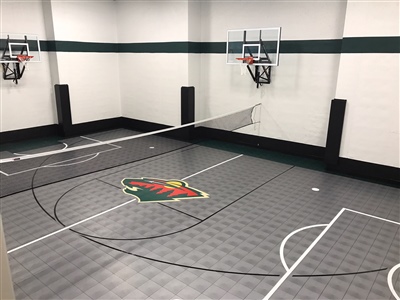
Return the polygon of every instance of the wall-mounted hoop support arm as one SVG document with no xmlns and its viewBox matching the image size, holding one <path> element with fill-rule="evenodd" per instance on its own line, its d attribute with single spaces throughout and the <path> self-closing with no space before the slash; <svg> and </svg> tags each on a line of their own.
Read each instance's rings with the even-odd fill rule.
<svg viewBox="0 0 400 300">
<path fill-rule="evenodd" d="M 258 88 L 264 84 L 270 84 L 271 80 L 271 66 L 258 65 L 254 65 L 254 73 L 251 67 L 253 61 L 252 59 L 250 64 L 247 60 L 247 68 L 253 80 L 256 84 Z M 261 51 L 263 52 L 264 56 L 262 59 L 261 55 L 258 59 L 257 63 L 271 63 L 271 60 L 261 37 L 261 31 L 260 29 L 259 38 L 259 43 L 261 47 Z M 250 57 L 255 58 L 249 47 L 246 49 Z M 246 31 L 244 31 L 243 43 L 245 44 L 247 43 L 246 38 Z M 245 62 L 245 60 L 242 61 Z"/>
<path fill-rule="evenodd" d="M 250 66 L 251 65 L 247 65 L 247 68 L 253 80 L 256 84 L 258 88 L 264 84 L 270 84 L 271 80 L 271 66 L 263 66 L 255 65 L 254 68 L 254 73 Z"/>
<path fill-rule="evenodd" d="M 264 60 L 268 63 L 271 63 L 271 60 L 269 56 L 267 51 L 266 50 L 265 46 L 261 38 L 260 37 L 260 42 L 261 48 L 263 51 L 266 57 L 266 58 L 262 60 Z"/>
</svg>

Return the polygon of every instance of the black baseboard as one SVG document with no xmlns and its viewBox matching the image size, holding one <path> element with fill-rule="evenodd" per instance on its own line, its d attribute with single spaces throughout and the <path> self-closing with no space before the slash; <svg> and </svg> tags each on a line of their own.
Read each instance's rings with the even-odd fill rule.
<svg viewBox="0 0 400 300">
<path fill-rule="evenodd" d="M 337 165 L 327 165 L 327 170 L 341 173 L 342 174 L 359 177 L 372 180 L 384 181 L 398 186 L 400 188 L 400 168 L 393 167 L 361 161 L 345 158 L 340 157 Z"/>
<path fill-rule="evenodd" d="M 165 125 L 157 123 L 155 123 L 139 120 L 126 118 L 122 118 L 122 127 L 127 129 L 136 130 L 143 132 L 151 132 L 159 130 L 167 129 L 168 128 L 172 128 L 172 126 Z M 192 126 L 189 127 L 185 127 L 180 129 L 176 129 L 160 133 L 161 136 L 168 137 L 185 141 L 192 140 L 192 134 L 193 130 Z"/>
<path fill-rule="evenodd" d="M 31 128 L 2 132 L 0 134 L 0 144 L 16 142 L 25 140 L 29 139 L 42 138 L 48 136 L 56 136 L 58 133 L 58 125 L 54 124 L 52 125 L 48 125 Z"/>
<path fill-rule="evenodd" d="M 219 130 L 200 127 L 201 128 L 196 128 L 197 135 L 206 137 L 221 141 L 251 146 L 267 150 L 304 157 L 312 158 L 323 161 L 325 157 L 325 148 L 323 147 L 316 146 L 293 142 L 269 138 L 231 132 L 227 132 Z M 337 165 L 326 165 L 326 170 L 339 174 L 357 177 L 361 179 L 365 179 L 377 181 L 379 183 L 388 183 L 395 186 L 400 186 L 400 168 L 376 164 L 344 158 L 340 157 Z"/>
<path fill-rule="evenodd" d="M 30 139 L 43 138 L 49 136 L 55 136 L 66 137 L 60 130 L 60 125 L 53 124 L 49 125 L 29 128 L 17 130 L 2 132 L 0 134 L 0 144 L 16 142 L 25 140 Z M 122 127 L 122 118 L 113 118 L 104 120 L 87 122 L 73 125 L 70 128 L 67 136 L 69 137 L 82 135 L 96 132 L 101 131 L 114 129 Z"/>
<path fill-rule="evenodd" d="M 256 147 L 263 149 L 280 152 L 287 154 L 289 154 L 318 159 L 323 159 L 325 151 L 325 148 L 323 147 L 316 146 L 293 142 L 258 136 L 233 132 L 228 132 L 220 130 L 201 127 L 197 127 L 196 130 L 196 135 L 200 137 L 205 137 L 228 142 L 241 144 Z"/>
<path fill-rule="evenodd" d="M 206 128 L 202 127 L 198 127 L 193 130 L 192 138 L 205 138 L 250 146 L 272 151 L 304 157 L 312 158 L 323 161 L 325 156 L 325 148 L 323 147 L 257 136 Z M 335 165 L 327 165 L 326 170 L 333 172 L 368 179 L 376 180 L 380 182 L 387 182 L 400 187 L 400 168 L 376 164 L 344 158 L 339 158 L 339 162 Z M 167 125 L 121 117 L 98 121 L 95 121 L 72 125 L 72 131 L 73 136 L 77 136 L 102 131 L 123 128 L 145 132 L 149 132 L 168 128 L 172 127 Z M 15 142 L 24 140 L 58 135 L 59 124 L 50 125 L 11 131 L 3 132 L 0 133 L 0 144 Z M 186 127 L 182 132 L 178 131 L 165 132 L 162 136 L 166 136 L 181 139 L 187 137 Z"/>
<path fill-rule="evenodd" d="M 144 132 L 148 132 L 160 130 L 165 129 L 171 127 L 166 125 L 150 122 L 140 120 L 121 117 L 121 127 L 128 129 L 141 131 Z"/>
<path fill-rule="evenodd" d="M 76 124 L 73 124 L 69 130 L 70 133 L 69 136 L 77 136 L 96 132 L 110 130 L 114 129 L 121 128 L 122 119 L 121 117 L 117 117 L 117 118 L 106 119 Z"/>
</svg>

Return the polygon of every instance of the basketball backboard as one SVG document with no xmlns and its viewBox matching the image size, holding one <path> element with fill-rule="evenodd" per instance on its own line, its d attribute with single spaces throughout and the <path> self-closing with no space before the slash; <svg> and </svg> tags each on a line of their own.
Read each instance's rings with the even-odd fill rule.
<svg viewBox="0 0 400 300">
<path fill-rule="evenodd" d="M 29 34 L 0 33 L 0 63 L 18 62 L 18 55 L 22 55 L 33 56 L 29 62 L 41 62 L 40 51 L 40 43 L 37 35 Z"/>
<path fill-rule="evenodd" d="M 254 60 L 253 65 L 258 66 L 278 66 L 279 62 L 279 51 L 281 32 L 281 27 L 277 27 L 275 28 L 264 28 L 246 29 L 228 30 L 227 35 L 227 46 L 226 48 L 227 64 L 244 64 L 243 60 L 238 59 L 251 56 Z"/>
</svg>

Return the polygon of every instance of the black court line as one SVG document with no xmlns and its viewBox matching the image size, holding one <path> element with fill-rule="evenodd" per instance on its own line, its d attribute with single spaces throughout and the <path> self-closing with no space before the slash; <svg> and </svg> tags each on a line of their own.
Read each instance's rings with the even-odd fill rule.
<svg viewBox="0 0 400 300">
<path fill-rule="evenodd" d="M 130 255 L 147 260 L 160 263 L 191 269 L 203 271 L 214 272 L 219 273 L 252 276 L 273 277 L 277 277 L 282 276 L 278 274 L 258 273 L 240 272 L 214 269 L 198 267 L 193 266 L 174 263 L 140 255 L 109 245 L 103 243 L 93 239 L 94 238 L 109 240 L 137 240 L 152 239 L 157 237 L 151 237 L 135 239 L 114 239 L 98 237 L 85 234 L 73 229 L 68 229 L 71 231 L 78 234 L 86 239 L 98 244 L 116 251 Z M 166 234 L 158 236 L 159 237 L 166 236 L 178 233 L 189 229 L 205 221 L 253 192 L 263 186 L 294 168 L 296 166 L 291 166 L 291 167 L 263 183 L 258 186 L 237 199 L 229 204 L 220 209 L 206 218 L 191 226 L 185 229 L 180 230 L 173 233 Z M 56 207 L 59 202 L 66 193 L 80 186 L 96 179 L 92 179 L 78 185 L 74 187 L 63 193 L 63 194 L 57 201 L 54 207 L 54 211 L 55 217 L 51 216 L 43 207 L 40 203 L 34 192 L 33 180 L 34 182 L 34 175 L 32 178 L 32 185 L 31 189 L 34 195 L 35 200 L 45 213 L 53 219 L 58 221 L 62 226 L 67 227 L 59 219 L 56 212 Z"/>
<path fill-rule="evenodd" d="M 104 240 L 121 241 L 132 241 L 152 239 L 160 238 L 180 233 L 187 230 L 192 228 L 204 222 L 228 207 L 234 204 L 243 198 L 247 196 L 256 190 L 267 184 L 276 178 L 284 174 L 294 168 L 296 166 L 291 166 L 291 167 L 270 179 L 256 187 L 251 190 L 238 198 L 234 201 L 228 204 L 215 212 L 204 219 L 186 228 L 172 232 L 160 235 L 154 236 L 135 238 L 116 238 L 99 236 L 83 233 L 73 229 L 69 229 L 72 231 L 83 236 L 93 238 Z M 58 218 L 57 211 L 57 207 L 61 199 L 68 193 L 74 189 L 96 179 L 91 179 L 72 188 L 63 193 L 60 197 L 56 202 L 54 208 L 54 214 L 55 218 L 63 227 L 67 226 Z"/>
<path fill-rule="evenodd" d="M 34 180 L 36 176 L 37 172 L 44 168 L 40 168 L 33 170 L 34 172 L 30 186 L 14 192 L 7 193 L 3 195 L 0 194 L 0 199 L 6 197 L 10 196 L 33 189 L 47 186 L 53 184 L 61 182 L 67 180 L 81 177 L 89 174 L 93 174 L 111 169 L 122 166 L 143 161 L 150 159 L 155 158 L 155 160 L 162 159 L 164 155 L 169 155 L 169 154 L 173 155 L 173 152 L 178 151 L 187 151 L 191 149 L 190 147 L 195 148 L 203 146 L 195 144 L 187 144 L 189 145 L 180 146 L 179 148 L 170 150 L 162 153 L 157 153 L 147 157 L 118 164 L 98 170 L 84 173 L 74 176 L 69 177 L 64 179 L 56 180 L 45 183 L 35 186 L 34 184 Z M 38 166 L 43 166 L 47 160 L 53 156 L 51 154 L 49 157 L 45 158 L 43 162 Z M 114 172 L 116 173 L 123 170 L 129 169 L 130 167 Z M 143 164 L 148 162 L 139 163 L 138 165 Z M 119 148 L 115 150 L 120 150 Z M 113 172 L 109 174 L 114 174 Z"/>
<path fill-rule="evenodd" d="M 187 213 L 183 212 L 179 210 L 166 205 L 162 203 L 157 202 L 159 203 L 158 204 L 170 209 L 176 211 L 180 213 L 188 216 L 198 220 L 198 221 L 202 221 L 202 219 L 198 218 Z"/>
<path fill-rule="evenodd" d="M 117 186 L 113 184 L 109 183 L 98 178 L 94 179 L 110 186 L 118 189 L 121 190 L 122 188 L 121 186 Z"/>
<path fill-rule="evenodd" d="M 95 240 L 93 238 L 103 239 L 105 238 L 88 235 L 72 229 L 69 230 L 80 235 L 88 240 L 98 244 L 123 253 L 147 260 L 180 267 L 197 270 L 229 274 L 257 276 L 270 277 L 279 277 L 279 274 L 257 273 L 234 272 L 234 271 L 219 270 L 197 267 L 169 262 L 155 259 L 126 251 L 103 243 Z M 180 230 L 176 232 L 158 236 L 159 237 L 175 234 L 189 229 L 207 220 L 251 193 L 294 168 L 296 166 L 291 166 L 291 167 L 268 180 L 245 194 L 229 204 L 220 209 L 203 220 L 185 229 Z M 31 182 L 31 190 L 36 201 L 39 206 L 50 218 L 59 222 L 62 226 L 67 227 L 59 219 L 56 213 L 56 207 L 62 197 L 75 188 L 96 179 L 89 180 L 74 187 L 63 193 L 63 194 L 57 201 L 54 207 L 54 217 L 49 214 L 40 203 L 35 194 L 34 180 L 38 170 L 35 170 Z M 152 239 L 157 237 L 146 237 L 148 238 L 132 239 L 121 239 L 124 240 L 135 240 Z M 181 148 L 170 151 L 171 152 L 192 146 L 192 144 Z M 161 153 L 154 156 L 161 156 L 160 159 L 164 157 Z M 108 240 L 122 240 L 120 239 L 105 239 Z M 113 173 L 119 173 L 122 170 L 119 170 Z M 102 171 L 101 171 L 91 172 L 91 174 Z M 45 163 L 49 157 L 42 162 Z M 83 176 L 82 174 L 75 177 Z M 111 167 L 107 169 L 114 168 Z M 125 163 L 124 165 L 129 163 Z"/>
<path fill-rule="evenodd" d="M 256 273 L 248 273 L 231 271 L 212 269 L 192 266 L 174 263 L 160 260 L 144 256 L 120 249 L 103 243 L 87 237 L 83 236 L 86 239 L 103 246 L 113 250 L 117 251 L 140 258 L 151 261 L 169 265 L 191 269 L 203 271 L 213 272 L 226 274 L 243 275 L 251 276 L 274 277 L 278 277 L 282 276 L 278 274 Z"/>
<path fill-rule="evenodd" d="M 292 277 L 327 277 L 332 276 L 330 277 L 336 276 L 340 276 L 355 275 L 369 273 L 378 272 L 383 271 L 389 269 L 387 268 L 382 268 L 380 269 L 371 270 L 365 271 L 356 272 L 342 273 L 322 274 L 318 274 L 300 275 L 292 275 Z"/>
</svg>

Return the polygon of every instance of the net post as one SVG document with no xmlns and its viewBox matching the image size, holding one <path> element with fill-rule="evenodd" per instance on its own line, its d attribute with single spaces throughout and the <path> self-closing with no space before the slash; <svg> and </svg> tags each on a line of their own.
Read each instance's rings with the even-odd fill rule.
<svg viewBox="0 0 400 300">
<path fill-rule="evenodd" d="M 195 88 L 192 86 L 182 86 L 181 89 L 181 125 L 182 125 L 195 122 Z M 194 126 L 195 125 L 184 128 L 183 127 L 182 137 L 185 139 L 192 139 L 194 135 Z"/>
<path fill-rule="evenodd" d="M 54 84 L 55 91 L 56 103 L 58 120 L 59 130 L 60 135 L 65 137 L 72 136 L 72 123 L 71 110 L 70 103 L 69 88 L 67 84 Z"/>
</svg>

